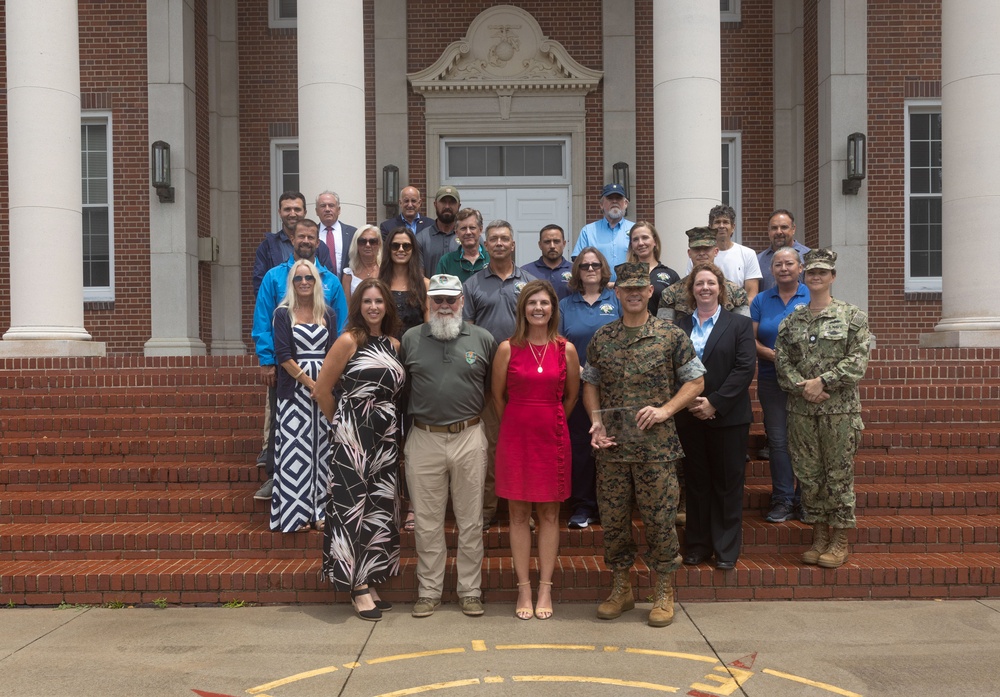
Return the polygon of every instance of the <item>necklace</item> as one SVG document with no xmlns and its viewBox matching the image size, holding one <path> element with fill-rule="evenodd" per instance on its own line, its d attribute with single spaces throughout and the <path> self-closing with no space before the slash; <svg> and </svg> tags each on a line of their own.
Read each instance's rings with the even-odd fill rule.
<svg viewBox="0 0 1000 697">
<path fill-rule="evenodd" d="M 540 375 L 543 372 L 542 363 L 546 354 L 548 346 L 548 341 L 541 350 L 540 355 L 536 353 L 534 345 L 529 342 L 528 345 L 537 366 L 537 371 Z"/>
</svg>

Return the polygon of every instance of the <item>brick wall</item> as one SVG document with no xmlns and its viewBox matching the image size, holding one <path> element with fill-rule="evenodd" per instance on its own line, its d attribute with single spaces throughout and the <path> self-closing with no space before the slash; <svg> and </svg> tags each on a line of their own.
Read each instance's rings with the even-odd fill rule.
<svg viewBox="0 0 1000 697">
<path fill-rule="evenodd" d="M 904 295 L 905 267 L 905 232 L 903 224 L 905 212 L 905 99 L 919 97 L 940 97 L 941 62 L 940 1 L 902 3 L 872 0 L 868 4 L 868 177 L 866 183 L 869 199 L 869 312 L 871 328 L 881 342 L 892 344 L 914 344 L 921 334 L 931 332 L 941 316 L 940 294 Z"/>
<path fill-rule="evenodd" d="M 818 0 L 805 0 L 804 7 L 803 45 L 804 119 L 804 212 L 795 211 L 797 226 L 806 230 L 804 235 L 796 234 L 805 245 L 814 248 L 818 245 L 818 225 L 819 213 L 818 190 L 819 183 L 818 170 L 819 151 L 818 146 L 819 131 L 818 110 L 818 28 L 817 24 Z"/>
</svg>

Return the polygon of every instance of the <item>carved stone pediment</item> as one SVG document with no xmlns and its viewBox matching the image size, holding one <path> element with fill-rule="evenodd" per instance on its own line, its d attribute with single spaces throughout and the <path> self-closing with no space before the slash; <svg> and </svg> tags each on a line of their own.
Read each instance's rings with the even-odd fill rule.
<svg viewBox="0 0 1000 697">
<path fill-rule="evenodd" d="M 508 100 L 512 94 L 522 90 L 555 90 L 587 93 L 594 90 L 604 73 L 586 68 L 571 58 L 563 45 L 543 35 L 537 22 L 530 14 L 512 5 L 498 5 L 484 11 L 473 20 L 464 39 L 452 43 L 431 67 L 407 75 L 415 90 L 423 93 L 451 91 L 502 91 Z"/>
</svg>

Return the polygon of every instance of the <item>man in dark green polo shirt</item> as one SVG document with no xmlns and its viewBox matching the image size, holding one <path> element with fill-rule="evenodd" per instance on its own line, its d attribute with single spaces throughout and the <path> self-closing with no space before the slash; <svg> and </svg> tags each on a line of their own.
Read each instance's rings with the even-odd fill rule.
<svg viewBox="0 0 1000 697">
<path fill-rule="evenodd" d="M 438 263 L 436 273 L 457 276 L 463 283 L 471 276 L 488 265 L 490 259 L 481 242 L 483 227 L 482 215 L 477 209 L 465 208 L 458 213 L 456 220 L 456 238 L 461 248 L 442 256 Z"/>
</svg>

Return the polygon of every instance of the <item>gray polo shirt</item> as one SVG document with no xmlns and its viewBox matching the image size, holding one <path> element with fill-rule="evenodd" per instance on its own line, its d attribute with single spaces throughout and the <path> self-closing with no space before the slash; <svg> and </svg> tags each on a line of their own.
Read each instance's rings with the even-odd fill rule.
<svg viewBox="0 0 1000 697">
<path fill-rule="evenodd" d="M 439 230 L 435 219 L 434 224 L 420 230 L 416 235 L 416 241 L 421 250 L 422 262 L 424 269 L 424 275 L 429 278 L 436 273 L 437 266 L 441 257 L 450 252 L 454 251 L 460 247 L 455 235 L 454 231 L 446 233 Z"/>
<path fill-rule="evenodd" d="M 431 425 L 446 425 L 479 416 L 485 404 L 485 394 L 489 391 L 491 376 L 490 368 L 497 349 L 497 343 L 486 330 L 463 322 L 461 332 L 456 339 L 446 342 L 432 337 L 428 322 L 407 330 L 401 341 L 400 359 L 407 372 L 409 393 L 409 414 L 418 421 Z"/>
<path fill-rule="evenodd" d="M 463 313 L 463 318 L 489 331 L 498 343 L 511 337 L 515 327 L 517 302 L 521 289 L 530 281 L 537 279 L 519 267 L 515 266 L 511 275 L 502 281 L 489 266 L 472 275 L 463 285 L 465 298 Z"/>
</svg>

